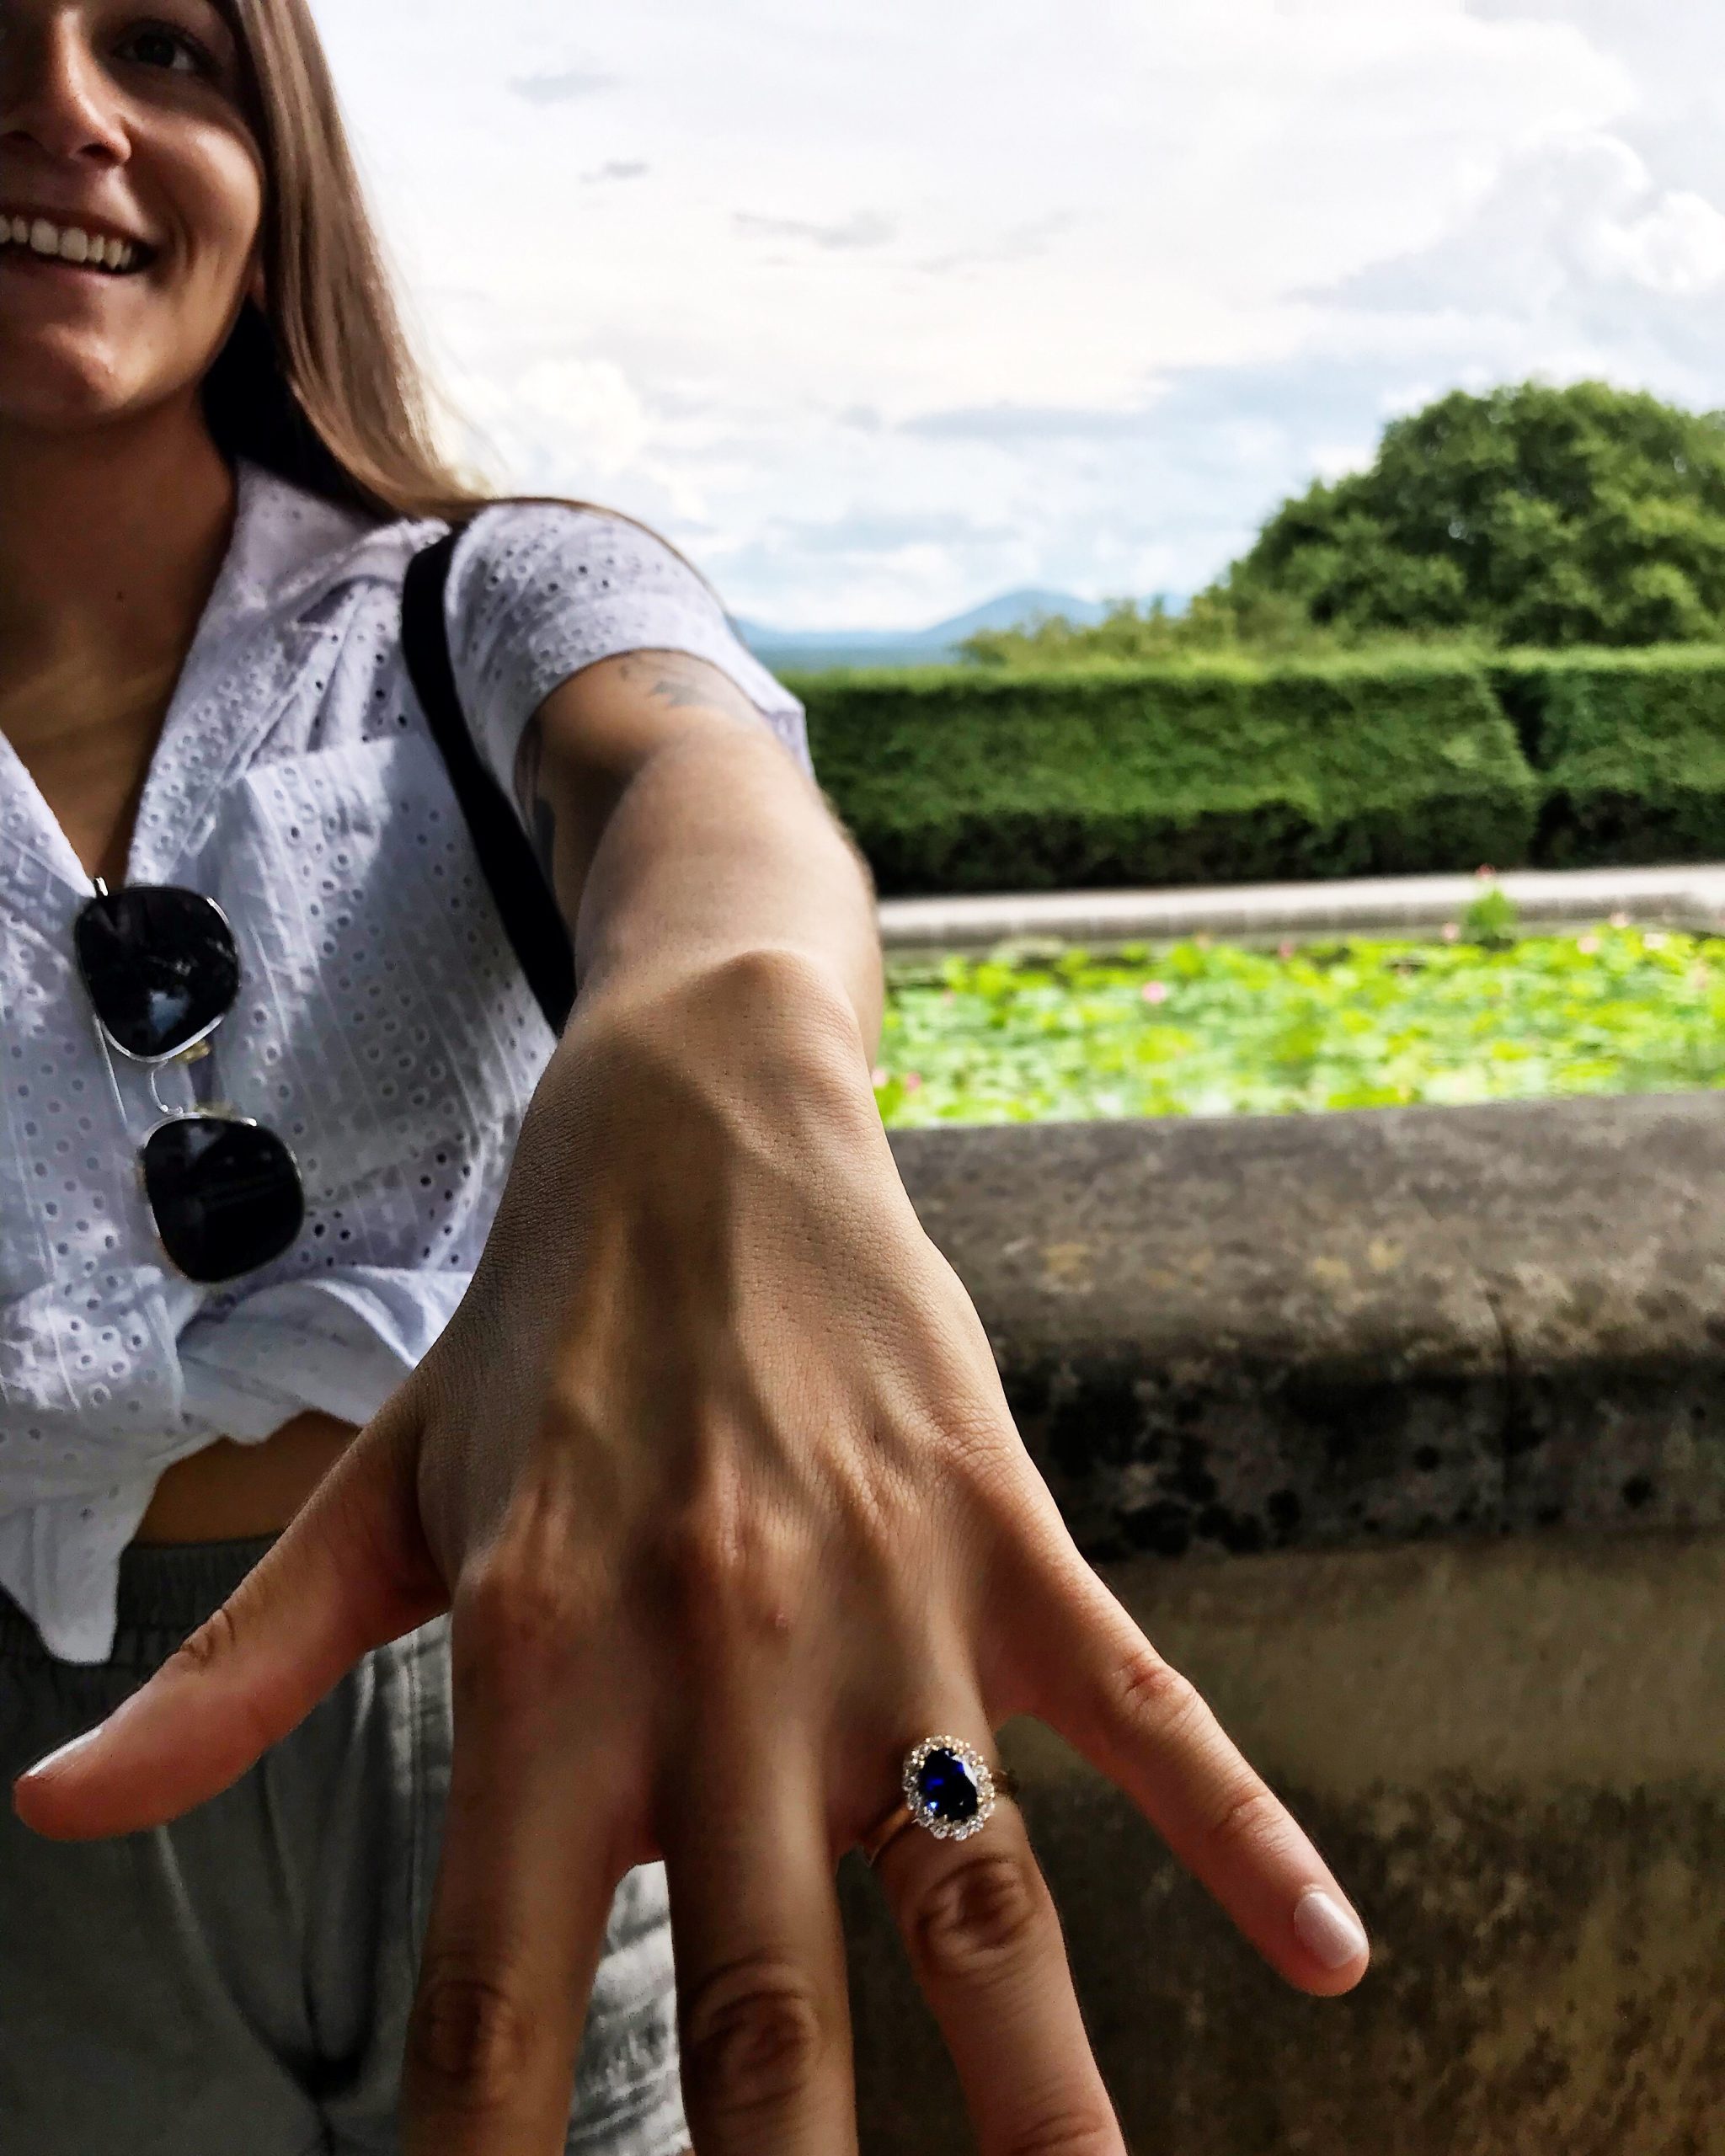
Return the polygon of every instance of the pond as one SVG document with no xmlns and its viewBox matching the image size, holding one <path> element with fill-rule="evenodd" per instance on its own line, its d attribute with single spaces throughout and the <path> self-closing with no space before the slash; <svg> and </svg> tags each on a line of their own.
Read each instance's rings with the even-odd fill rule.
<svg viewBox="0 0 1725 2156">
<path fill-rule="evenodd" d="M 892 958 L 876 1097 L 888 1127 L 1164 1116 L 1298 1113 L 1725 1086 L 1725 939 L 1611 922 L 1563 935 L 1519 935 L 1486 910 L 1434 942 L 1358 939 L 1264 950 L 1202 940 L 1097 953 L 1049 946 L 1006 947 L 991 957 Z"/>
</svg>

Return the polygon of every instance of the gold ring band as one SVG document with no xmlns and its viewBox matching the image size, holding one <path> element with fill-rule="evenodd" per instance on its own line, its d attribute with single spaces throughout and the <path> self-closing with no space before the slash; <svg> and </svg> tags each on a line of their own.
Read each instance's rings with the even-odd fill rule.
<svg viewBox="0 0 1725 2156">
<path fill-rule="evenodd" d="M 885 1850 L 902 1832 L 914 1823 L 912 1815 L 907 1805 L 901 1801 L 882 1823 L 859 1844 L 861 1853 L 871 1868 L 876 1865 Z"/>
</svg>

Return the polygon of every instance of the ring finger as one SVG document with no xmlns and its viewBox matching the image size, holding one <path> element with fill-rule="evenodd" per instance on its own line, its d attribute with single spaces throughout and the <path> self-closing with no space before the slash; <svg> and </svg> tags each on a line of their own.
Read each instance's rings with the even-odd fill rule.
<svg viewBox="0 0 1725 2156">
<path fill-rule="evenodd" d="M 1058 2150 L 1060 2156 L 1124 2156 L 1124 2142 L 1082 2022 L 1057 1914 L 1016 1804 L 1001 1800 L 984 1826 L 966 1839 L 940 1839 L 914 1822 L 900 1831 L 879 1856 L 877 1869 L 921 1989 L 941 2028 L 962 2083 L 982 2156 L 1021 2156 Z M 973 1743 L 990 1726 L 977 1700 L 958 1718 L 930 1721 L 928 1730 L 963 1730 Z M 976 1744 L 985 1758 L 992 1747 Z"/>
</svg>

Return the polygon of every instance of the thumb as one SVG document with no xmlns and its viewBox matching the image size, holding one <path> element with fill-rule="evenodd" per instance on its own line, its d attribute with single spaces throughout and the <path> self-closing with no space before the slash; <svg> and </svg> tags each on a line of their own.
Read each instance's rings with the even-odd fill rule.
<svg viewBox="0 0 1725 2156">
<path fill-rule="evenodd" d="M 398 1395 L 353 1444 L 295 1520 L 235 1593 L 149 1681 L 96 1728 L 50 1756 L 14 1783 L 13 1807 L 24 1825 L 55 1840 L 88 1840 L 152 1828 L 174 1819 L 236 1782 L 267 1748 L 286 1737 L 366 1652 L 412 1630 L 448 1607 L 449 1596 L 422 1537 L 416 1500 L 419 1420 L 409 1402 Z"/>
</svg>

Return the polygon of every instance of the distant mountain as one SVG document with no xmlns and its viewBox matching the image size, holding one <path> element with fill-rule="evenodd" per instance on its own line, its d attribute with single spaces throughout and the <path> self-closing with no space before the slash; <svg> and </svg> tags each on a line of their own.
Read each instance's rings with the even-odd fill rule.
<svg viewBox="0 0 1725 2156">
<path fill-rule="evenodd" d="M 1103 619 L 1108 610 L 1101 604 L 1052 590 L 1027 589 L 1003 595 L 963 614 L 921 631 L 782 631 L 742 618 L 734 623 L 748 648 L 766 664 L 811 671 L 846 665 L 932 664 L 957 659 L 962 641 L 981 630 L 1023 627 L 1043 617 L 1057 614 L 1078 624 L 1091 625 Z"/>
</svg>

